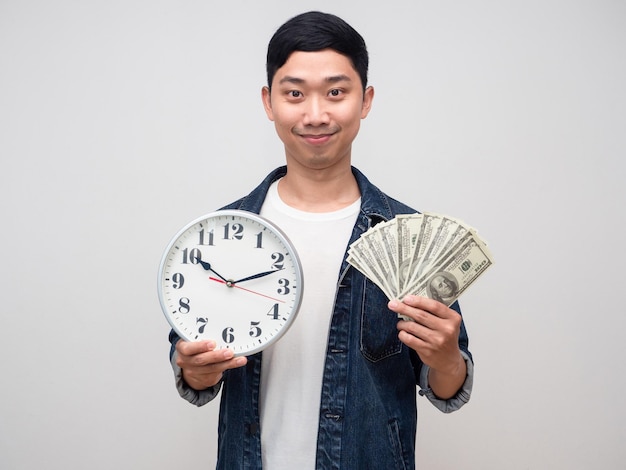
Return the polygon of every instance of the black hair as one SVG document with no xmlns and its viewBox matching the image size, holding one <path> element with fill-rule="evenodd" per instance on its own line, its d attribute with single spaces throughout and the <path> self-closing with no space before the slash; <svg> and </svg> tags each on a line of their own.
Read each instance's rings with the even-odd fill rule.
<svg viewBox="0 0 626 470">
<path fill-rule="evenodd" d="M 364 90 L 367 84 L 368 65 L 369 61 L 365 41 L 359 33 L 342 19 L 334 15 L 315 11 L 311 11 L 291 18 L 278 29 L 271 39 L 268 46 L 266 66 L 268 85 L 271 88 L 273 78 L 277 70 L 285 64 L 291 54 L 296 51 L 311 52 L 327 49 L 332 49 L 348 57 L 360 77 Z"/>
</svg>

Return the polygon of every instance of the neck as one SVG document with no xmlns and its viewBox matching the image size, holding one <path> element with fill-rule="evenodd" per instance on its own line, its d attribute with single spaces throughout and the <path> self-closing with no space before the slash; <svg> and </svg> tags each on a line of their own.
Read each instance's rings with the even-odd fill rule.
<svg viewBox="0 0 626 470">
<path fill-rule="evenodd" d="M 304 172 L 292 171 L 288 165 L 287 174 L 280 180 L 278 189 L 280 197 L 287 205 L 306 212 L 332 212 L 348 206 L 356 201 L 360 196 L 358 186 L 350 167 L 339 170 L 335 169 L 313 170 Z"/>
</svg>

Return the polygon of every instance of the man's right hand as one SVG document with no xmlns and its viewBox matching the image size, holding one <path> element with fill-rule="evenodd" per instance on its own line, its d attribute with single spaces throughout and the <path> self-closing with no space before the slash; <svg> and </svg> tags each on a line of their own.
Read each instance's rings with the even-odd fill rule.
<svg viewBox="0 0 626 470">
<path fill-rule="evenodd" d="M 183 378 L 190 387 L 196 390 L 203 390 L 216 385 L 220 381 L 225 370 L 240 367 L 247 363 L 246 357 L 234 357 L 233 351 L 227 348 L 223 349 L 215 350 L 216 343 L 213 341 L 189 342 L 179 340 L 176 345 L 177 356 L 176 363 L 182 370 Z"/>
</svg>

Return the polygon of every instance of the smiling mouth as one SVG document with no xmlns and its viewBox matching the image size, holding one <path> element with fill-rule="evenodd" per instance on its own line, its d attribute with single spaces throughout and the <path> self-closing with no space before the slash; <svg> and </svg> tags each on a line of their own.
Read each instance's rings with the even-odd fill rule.
<svg viewBox="0 0 626 470">
<path fill-rule="evenodd" d="M 322 145 L 327 143 L 331 138 L 334 134 L 314 134 L 316 135 L 309 134 L 300 135 L 302 139 L 309 144 L 314 145 Z"/>
<path fill-rule="evenodd" d="M 317 132 L 307 132 L 307 130 L 310 131 L 310 129 L 295 129 L 295 133 L 302 139 L 309 144 L 314 145 L 322 145 L 327 143 L 340 129 L 334 128 L 324 128 L 322 129 L 317 129 Z"/>
<path fill-rule="evenodd" d="M 330 137 L 334 134 L 303 134 L 302 137 L 308 139 L 321 139 L 329 137 Z"/>
</svg>

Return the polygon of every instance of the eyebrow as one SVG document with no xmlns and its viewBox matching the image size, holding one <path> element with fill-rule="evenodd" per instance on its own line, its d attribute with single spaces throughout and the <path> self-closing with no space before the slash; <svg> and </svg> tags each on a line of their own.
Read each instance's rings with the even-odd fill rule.
<svg viewBox="0 0 626 470">
<path fill-rule="evenodd" d="M 330 83 L 337 83 L 345 81 L 350 82 L 352 81 L 350 77 L 344 74 L 340 74 L 338 75 L 330 76 L 324 79 L 325 82 Z M 282 78 L 279 82 L 279 84 L 288 83 L 301 85 L 307 82 L 304 79 L 288 75 Z"/>
</svg>

